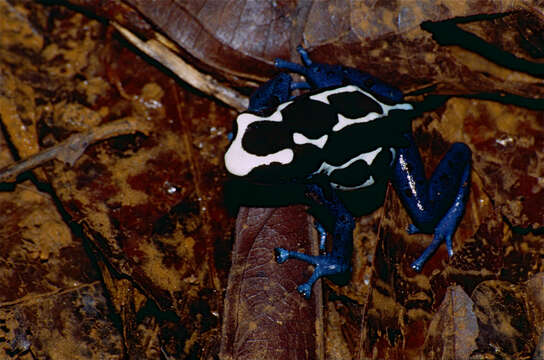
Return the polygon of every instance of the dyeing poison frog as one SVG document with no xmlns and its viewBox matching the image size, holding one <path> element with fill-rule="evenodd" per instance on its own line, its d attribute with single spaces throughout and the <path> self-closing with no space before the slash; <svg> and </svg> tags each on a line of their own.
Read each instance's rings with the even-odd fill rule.
<svg viewBox="0 0 544 360">
<path fill-rule="evenodd" d="M 471 152 L 464 143 L 454 143 L 434 171 L 430 179 L 426 179 L 420 154 L 411 136 L 411 119 L 415 116 L 417 104 L 403 101 L 403 95 L 399 90 L 364 72 L 348 67 L 313 62 L 300 45 L 297 49 L 304 65 L 276 59 L 275 64 L 277 68 L 302 75 L 306 81 L 294 82 L 289 74 L 284 72 L 260 86 L 251 97 L 248 110 L 240 114 L 235 121 L 232 141 L 225 155 L 225 165 L 234 180 L 230 182 L 230 199 L 242 205 L 275 206 L 290 203 L 305 203 L 311 206 L 310 210 L 318 220 L 316 227 L 320 235 L 321 256 L 313 256 L 280 248 L 275 249 L 277 263 L 282 263 L 291 258 L 302 260 L 315 266 L 314 272 L 308 281 L 297 288 L 300 293 L 309 299 L 313 283 L 323 275 L 340 284 L 348 281 L 351 270 L 350 264 L 353 247 L 354 217 L 370 212 L 383 204 L 387 182 L 391 181 L 413 222 L 407 230 L 411 234 L 419 232 L 434 234 L 433 240 L 420 257 L 411 264 L 412 268 L 418 272 L 440 244 L 445 240 L 449 256 L 453 254 L 452 237 L 463 214 L 469 189 L 471 161 Z M 326 234 L 328 229 L 333 238 L 332 251 L 325 252 Z M 290 95 L 294 89 L 309 90 L 298 97 Z"/>
</svg>

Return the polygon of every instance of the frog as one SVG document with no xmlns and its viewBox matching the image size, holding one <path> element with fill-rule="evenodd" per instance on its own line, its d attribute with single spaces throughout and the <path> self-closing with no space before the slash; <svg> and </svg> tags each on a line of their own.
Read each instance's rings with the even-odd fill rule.
<svg viewBox="0 0 544 360">
<path fill-rule="evenodd" d="M 313 285 L 318 279 L 325 277 L 340 285 L 346 284 L 350 279 L 355 217 L 366 215 L 383 205 L 388 184 L 392 184 L 412 222 L 407 229 L 408 234 L 423 233 L 433 235 L 433 239 L 420 256 L 411 263 L 411 268 L 418 273 L 441 244 L 445 241 L 448 255 L 453 256 L 452 238 L 463 216 L 469 194 L 471 169 L 471 150 L 465 143 L 457 142 L 452 144 L 430 176 L 426 177 L 423 161 L 412 134 L 411 124 L 413 119 L 425 109 L 416 102 L 405 101 L 403 91 L 364 71 L 344 65 L 315 62 L 301 45 L 297 49 L 302 64 L 276 58 L 273 65 L 282 72 L 260 86 L 250 97 L 248 109 L 237 116 L 233 126 L 232 140 L 224 156 L 225 167 L 230 178 L 225 190 L 235 209 L 239 205 L 266 207 L 305 203 L 314 217 L 319 238 L 320 255 L 311 255 L 279 247 L 274 249 L 276 262 L 282 264 L 291 259 L 298 259 L 314 266 L 313 273 L 307 281 L 297 287 L 298 293 L 310 299 Z M 296 82 L 290 74 L 298 74 L 303 80 Z M 332 243 L 328 252 L 326 244 L 329 234 Z"/>
</svg>

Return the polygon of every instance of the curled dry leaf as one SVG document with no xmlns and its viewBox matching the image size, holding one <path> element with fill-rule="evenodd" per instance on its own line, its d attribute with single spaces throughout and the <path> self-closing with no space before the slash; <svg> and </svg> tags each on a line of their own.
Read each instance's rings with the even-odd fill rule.
<svg viewBox="0 0 544 360">
<path fill-rule="evenodd" d="M 215 1 L 200 0 L 189 2 L 179 2 L 171 0 L 152 2 L 137 0 L 114 1 L 108 0 L 106 9 L 116 7 L 124 9 L 123 14 L 132 14 L 129 8 L 135 9 L 178 46 L 181 53 L 195 61 L 209 72 L 221 74 L 236 82 L 241 78 L 265 80 L 273 74 L 272 60 L 277 57 L 296 57 L 295 46 L 299 44 L 318 49 L 317 56 L 322 55 L 325 60 L 337 59 L 339 63 L 351 65 L 364 65 L 386 80 L 398 79 L 399 71 L 394 69 L 401 68 L 402 77 L 412 78 L 414 66 L 427 63 L 423 57 L 435 51 L 431 46 L 424 48 L 408 57 L 402 55 L 407 48 L 411 49 L 421 41 L 421 36 L 418 32 L 419 24 L 425 21 L 439 21 L 457 17 L 508 12 L 525 9 L 538 8 L 538 1 L 527 1 L 522 3 L 507 1 L 483 1 L 476 3 L 467 3 L 451 0 L 438 3 L 432 1 L 381 3 L 338 1 L 334 3 L 303 1 L 259 2 L 245 0 Z M 113 18 L 111 11 L 105 11 L 103 2 L 84 0 L 71 0 L 76 4 L 85 6 L 106 17 Z M 138 25 L 139 32 L 150 36 L 146 28 Z M 413 70 L 405 73 L 403 68 Z"/>
<path fill-rule="evenodd" d="M 248 99 L 234 90 L 223 85 L 209 76 L 200 72 L 177 56 L 164 45 L 160 42 L 154 40 L 142 41 L 136 36 L 126 29 L 119 25 L 114 23 L 115 28 L 132 43 L 136 47 L 175 73 L 179 78 L 208 95 L 212 96 L 239 111 L 247 110 L 248 104 Z"/>
</svg>

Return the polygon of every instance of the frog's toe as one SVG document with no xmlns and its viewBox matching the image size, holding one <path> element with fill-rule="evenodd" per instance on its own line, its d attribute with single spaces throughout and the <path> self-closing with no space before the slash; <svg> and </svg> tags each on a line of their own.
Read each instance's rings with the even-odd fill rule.
<svg viewBox="0 0 544 360">
<path fill-rule="evenodd" d="M 420 272 L 421 272 L 423 264 L 420 264 L 417 260 L 415 261 L 411 264 L 411 268 L 415 271 L 419 273 Z"/>
<path fill-rule="evenodd" d="M 287 250 L 283 248 L 275 248 L 274 250 L 277 264 L 278 263 L 281 264 L 288 260 L 290 256 L 290 252 Z"/>
<path fill-rule="evenodd" d="M 433 255 L 436 250 L 445 239 L 442 234 L 435 232 L 433 239 L 429 245 L 420 256 L 420 257 L 411 264 L 411 266 L 416 272 L 420 272 L 423 266 L 428 259 Z"/>
<path fill-rule="evenodd" d="M 414 234 L 421 233 L 421 230 L 414 224 L 410 224 L 407 229 L 407 233 L 411 235 Z"/>
<path fill-rule="evenodd" d="M 302 284 L 297 287 L 297 291 L 303 296 L 307 299 L 308 299 L 311 297 L 311 293 L 312 287 L 310 284 L 306 283 Z"/>
<path fill-rule="evenodd" d="M 446 237 L 446 245 L 448 253 L 448 256 L 451 257 L 454 255 L 452 243 L 452 236 L 451 234 L 447 236 Z"/>
</svg>

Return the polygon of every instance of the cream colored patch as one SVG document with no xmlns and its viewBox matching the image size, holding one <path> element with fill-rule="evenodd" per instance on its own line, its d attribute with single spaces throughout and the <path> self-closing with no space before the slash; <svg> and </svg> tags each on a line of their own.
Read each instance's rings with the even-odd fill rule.
<svg viewBox="0 0 544 360">
<path fill-rule="evenodd" d="M 238 129 L 236 136 L 225 154 L 225 165 L 229 173 L 238 176 L 244 176 L 250 173 L 254 168 L 276 162 L 284 165 L 289 163 L 293 160 L 294 154 L 293 150 L 289 149 L 283 149 L 277 152 L 263 156 L 254 155 L 246 151 L 242 145 L 242 140 L 249 125 L 255 122 L 264 121 L 282 122 L 282 116 L 280 111 L 293 102 L 288 102 L 280 105 L 276 111 L 268 117 L 261 117 L 248 113 L 243 113 L 238 116 L 236 120 Z"/>
<path fill-rule="evenodd" d="M 322 149 L 326 143 L 327 139 L 328 139 L 328 135 L 324 135 L 317 139 L 310 139 L 300 133 L 294 133 L 293 136 L 293 142 L 298 145 L 309 144 L 313 145 Z"/>
</svg>

